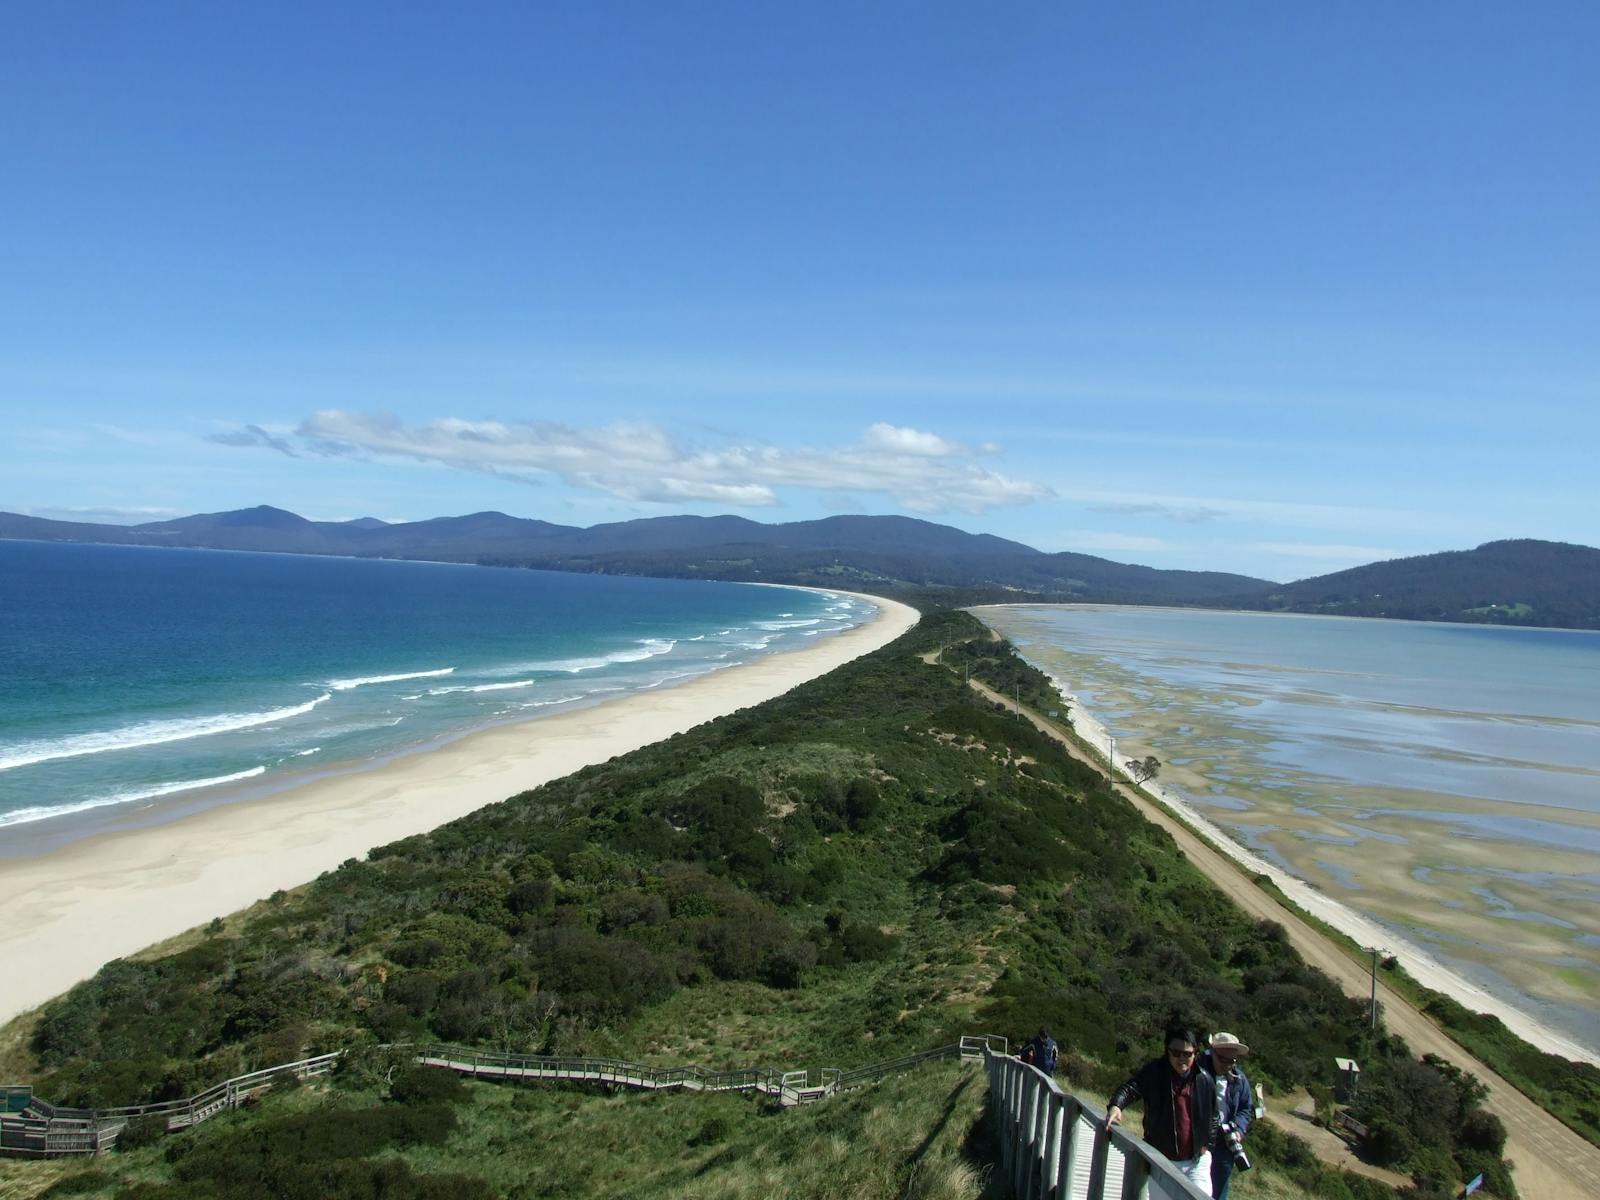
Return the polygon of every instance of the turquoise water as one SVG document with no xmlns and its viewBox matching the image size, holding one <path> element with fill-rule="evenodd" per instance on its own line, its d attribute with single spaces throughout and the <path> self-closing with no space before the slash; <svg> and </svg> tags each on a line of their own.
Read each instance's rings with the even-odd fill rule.
<svg viewBox="0 0 1600 1200">
<path fill-rule="evenodd" d="M 92 833 L 106 820 L 172 803 L 271 787 L 277 781 L 417 749 L 489 725 L 599 702 L 609 696 L 674 684 L 860 624 L 872 609 L 848 596 L 734 584 L 579 575 L 455 565 L 302 556 L 0 541 L 0 855 L 36 845 L 40 833 Z"/>
<path fill-rule="evenodd" d="M 1164 764 L 1160 779 L 1241 843 L 1421 946 L 1460 973 L 1590 1045 L 1600 1045 L 1600 633 L 1103 606 L 986 607 L 979 614 L 1063 686 L 1118 739 L 1119 757 L 1154 753 Z"/>
</svg>

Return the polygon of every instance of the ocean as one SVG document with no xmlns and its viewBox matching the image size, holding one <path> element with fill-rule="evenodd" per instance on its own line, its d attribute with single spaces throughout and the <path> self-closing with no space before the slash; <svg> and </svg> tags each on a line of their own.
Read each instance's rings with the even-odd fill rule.
<svg viewBox="0 0 1600 1200">
<path fill-rule="evenodd" d="M 672 685 L 848 629 L 871 616 L 872 607 L 847 595 L 726 583 L 582 575 L 462 565 L 219 551 L 0 541 L 0 855 L 27 853 L 113 827 L 164 819 L 198 807 L 277 791 L 325 774 L 424 749 L 484 727 L 594 704 L 616 695 Z"/>
<path fill-rule="evenodd" d="M 1153 754 L 1163 762 L 1158 781 L 1257 854 L 1419 946 L 1446 967 L 1586 1046 L 1600 1046 L 1600 633 L 1555 630 L 1104 606 L 998 606 L 979 613 L 1117 738 L 1118 760 Z"/>
</svg>

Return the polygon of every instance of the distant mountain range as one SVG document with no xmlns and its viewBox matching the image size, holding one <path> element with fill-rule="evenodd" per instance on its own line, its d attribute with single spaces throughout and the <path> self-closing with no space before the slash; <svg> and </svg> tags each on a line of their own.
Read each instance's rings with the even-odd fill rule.
<svg viewBox="0 0 1600 1200">
<path fill-rule="evenodd" d="M 1177 605 L 1600 629 L 1600 549 L 1533 540 L 1491 542 L 1478 548 L 1378 563 L 1286 585 L 1230 573 L 1162 570 L 1068 552 L 1050 554 L 1014 541 L 900 516 L 843 516 L 771 526 L 736 516 L 650 518 L 579 528 L 492 512 L 391 524 L 373 518 L 319 523 L 275 507 L 261 507 L 130 526 L 64 522 L 0 512 L 0 538 L 437 560 L 572 571 L 832 586 L 888 594 L 935 593 L 960 603 L 1023 599 Z"/>
</svg>

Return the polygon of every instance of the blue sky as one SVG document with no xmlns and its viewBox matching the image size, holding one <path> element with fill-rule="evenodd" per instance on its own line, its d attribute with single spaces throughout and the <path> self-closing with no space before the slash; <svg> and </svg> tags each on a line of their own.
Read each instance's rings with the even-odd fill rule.
<svg viewBox="0 0 1600 1200">
<path fill-rule="evenodd" d="M 901 513 L 1118 560 L 1293 579 L 1374 560 L 1525 536 L 1600 544 L 1600 71 L 1600 7 L 1587 3 L 1236 4 L 594 3 L 530 4 L 7 4 L 0 16 L 0 430 L 0 510 L 126 522 L 269 503 L 320 519 L 413 519 L 491 509 L 577 525 L 676 512 L 735 512 L 770 523 L 846 512 Z"/>
</svg>

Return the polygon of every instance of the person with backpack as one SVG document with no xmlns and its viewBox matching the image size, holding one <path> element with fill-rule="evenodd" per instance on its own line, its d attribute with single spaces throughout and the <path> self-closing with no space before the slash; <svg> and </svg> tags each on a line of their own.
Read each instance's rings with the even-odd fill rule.
<svg viewBox="0 0 1600 1200">
<path fill-rule="evenodd" d="M 1047 1027 L 1041 1026 L 1038 1032 L 1024 1047 L 1019 1057 L 1023 1062 L 1036 1067 L 1046 1075 L 1053 1077 L 1056 1069 L 1059 1053 L 1059 1046 L 1051 1037 Z"/>
</svg>

